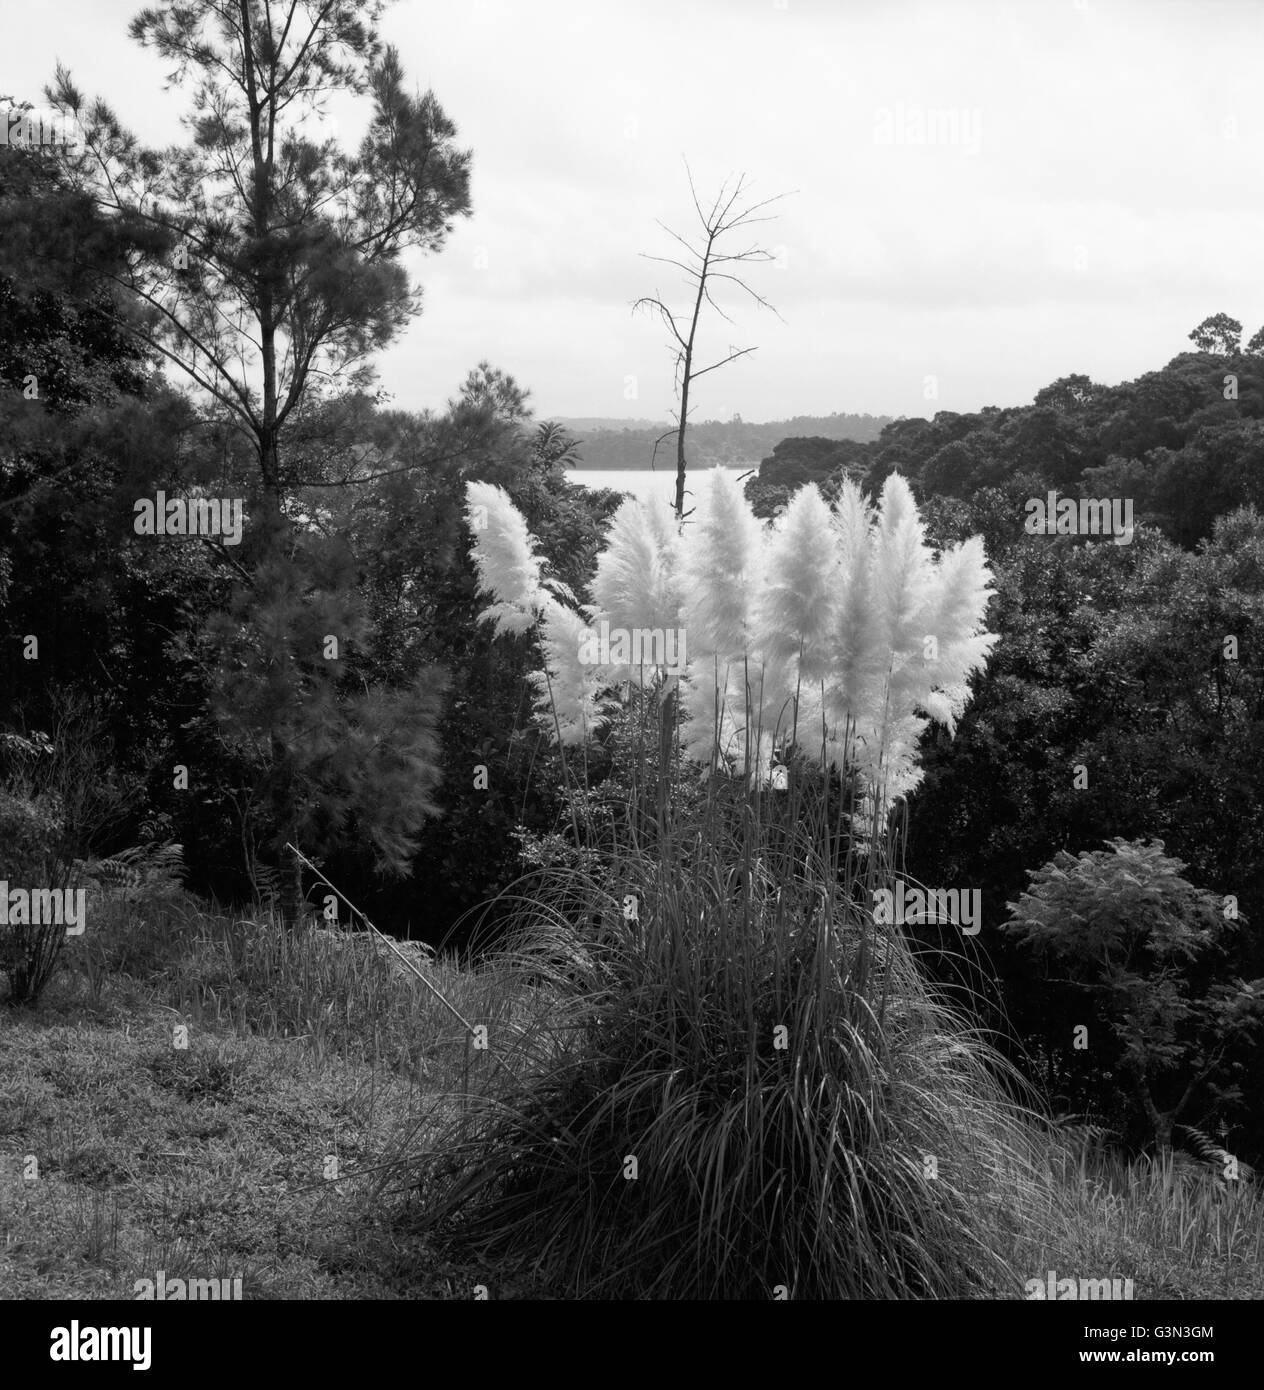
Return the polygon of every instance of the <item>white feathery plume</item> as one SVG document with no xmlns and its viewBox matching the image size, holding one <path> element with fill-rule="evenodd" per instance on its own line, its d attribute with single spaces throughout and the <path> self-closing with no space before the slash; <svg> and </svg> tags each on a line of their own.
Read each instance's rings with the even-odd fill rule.
<svg viewBox="0 0 1264 1390">
<path fill-rule="evenodd" d="M 579 657 L 588 638 L 591 612 L 579 612 L 561 603 L 550 595 L 544 600 L 540 643 L 544 659 L 544 669 L 533 673 L 530 678 L 537 693 L 536 718 L 546 729 L 556 735 L 560 730 L 560 741 L 565 747 L 580 744 L 591 738 L 606 722 L 609 701 L 599 699 L 600 690 L 609 684 L 609 674 L 601 667 L 583 662 Z"/>
<path fill-rule="evenodd" d="M 996 637 L 980 631 L 990 589 L 980 538 L 947 550 L 938 564 L 929 549 L 910 489 L 901 476 L 891 475 L 883 488 L 877 527 L 870 531 L 872 613 L 877 631 L 876 650 L 886 670 L 873 671 L 863 700 L 852 698 L 855 741 L 836 740 L 829 752 L 859 770 L 884 807 L 916 786 L 923 776 L 916 762 L 918 740 L 932 717 L 953 729 L 969 698 L 968 677 L 983 665 Z M 855 639 L 845 635 L 843 645 L 854 649 Z"/>
<path fill-rule="evenodd" d="M 763 584 L 755 607 L 753 643 L 759 655 L 757 666 L 763 673 L 762 708 L 756 716 L 762 733 L 756 774 L 768 782 L 772 776 L 775 749 L 820 735 L 822 685 L 830 667 L 840 588 L 840 550 L 830 510 L 813 484 L 797 491 L 766 532 Z"/>
<path fill-rule="evenodd" d="M 480 614 L 480 620 L 494 622 L 496 634 L 523 634 L 543 619 L 540 641 L 546 667 L 531 676 L 538 695 L 536 713 L 550 731 L 560 730 L 563 744 L 576 744 L 590 737 L 602 723 L 604 711 L 596 696 L 603 677 L 600 669 L 580 661 L 581 644 L 588 630 L 584 614 L 560 602 L 558 596 L 575 600 L 566 584 L 542 577 L 542 563 L 524 518 L 502 487 L 473 481 L 466 487 L 466 516 L 475 537 L 471 550 L 482 589 L 498 601 Z"/>
<path fill-rule="evenodd" d="M 630 497 L 621 504 L 611 519 L 606 545 L 598 559 L 592 590 L 594 597 L 594 622 L 607 621 L 611 629 L 667 632 L 680 626 L 680 544 L 673 508 L 662 498 L 644 501 Z M 645 667 L 612 666 L 607 677 L 612 684 L 645 679 Z"/>
<path fill-rule="evenodd" d="M 908 482 L 896 473 L 887 478 L 881 495 L 879 524 L 875 534 L 875 581 L 882 643 L 887 653 L 887 671 L 880 709 L 875 712 L 875 742 L 891 788 L 905 783 L 912 772 L 917 740 L 928 721 L 913 717 L 931 688 L 927 675 L 924 615 L 936 581 L 933 560 Z"/>
<path fill-rule="evenodd" d="M 969 700 L 969 679 L 974 672 L 983 668 L 999 636 L 981 630 L 990 596 L 992 575 L 985 559 L 981 537 L 975 536 L 943 551 L 935 568 L 936 578 L 921 619 L 927 635 L 936 637 L 939 659 L 926 661 L 926 679 L 930 688 L 922 701 L 923 710 L 955 733 L 956 722 Z"/>
<path fill-rule="evenodd" d="M 548 597 L 542 580 L 541 561 L 526 522 L 506 492 L 496 485 L 470 481 L 466 487 L 466 518 L 475 538 L 471 550 L 481 591 L 491 594 L 498 601 L 479 614 L 480 621 L 493 621 L 496 635 L 507 633 L 520 636 L 536 623 Z"/>
<path fill-rule="evenodd" d="M 879 520 L 874 540 L 874 585 L 881 639 L 892 653 L 900 656 L 915 646 L 920 653 L 923 634 L 917 631 L 917 622 L 927 594 L 930 580 L 931 556 L 924 539 L 925 529 L 919 518 L 909 485 L 899 474 L 891 474 L 885 481 L 879 502 Z"/>
<path fill-rule="evenodd" d="M 762 674 L 756 653 L 748 647 L 753 634 L 755 606 L 762 586 L 766 534 L 729 471 L 719 466 L 704 473 L 695 514 L 682 541 L 684 562 L 680 576 L 686 603 L 687 675 L 682 701 L 690 719 L 683 734 L 686 751 L 699 762 L 710 767 L 716 749 L 744 763 L 748 706 L 759 707 Z"/>
<path fill-rule="evenodd" d="M 872 513 L 858 486 L 849 480 L 844 483 L 834 507 L 832 520 L 838 539 L 840 581 L 828 677 L 824 686 L 823 710 L 827 762 L 842 767 L 851 761 L 855 737 L 871 722 L 885 674 L 885 654 L 880 647 L 873 574 Z"/>
<path fill-rule="evenodd" d="M 765 668 L 765 718 L 781 735 L 794 727 L 793 711 L 782 712 L 790 699 L 812 704 L 828 674 L 841 586 L 839 537 L 831 519 L 831 512 L 815 485 L 810 484 L 797 491 L 768 534 L 764 582 L 755 613 L 755 644 Z"/>
<path fill-rule="evenodd" d="M 729 660 L 738 658 L 746 649 L 755 599 L 760 589 L 765 533 L 729 470 L 719 466 L 704 472 L 696 510 L 683 545 L 685 558 L 682 580 L 689 601 L 690 641 L 698 640 L 701 650 L 717 653 Z"/>
</svg>

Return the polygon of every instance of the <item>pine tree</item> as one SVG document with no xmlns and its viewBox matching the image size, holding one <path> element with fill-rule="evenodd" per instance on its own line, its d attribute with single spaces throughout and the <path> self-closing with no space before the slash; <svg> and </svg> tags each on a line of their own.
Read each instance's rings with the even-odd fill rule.
<svg viewBox="0 0 1264 1390">
<path fill-rule="evenodd" d="M 309 541 L 292 558 L 272 557 L 257 568 L 252 586 L 238 586 L 227 611 L 213 616 L 203 634 L 203 649 L 211 684 L 211 710 L 220 741 L 254 773 L 240 804 L 243 843 L 250 845 L 260 835 L 281 880 L 281 914 L 290 926 L 300 919 L 303 896 L 300 865 L 285 845 L 293 844 L 314 860 L 340 846 L 367 844 L 380 874 L 405 875 L 424 818 L 439 811 L 433 795 L 438 783 L 438 725 L 445 680 L 440 670 L 423 670 L 412 684 L 392 689 L 366 681 L 361 672 L 374 635 L 355 587 L 350 553 L 340 543 Z"/>
</svg>

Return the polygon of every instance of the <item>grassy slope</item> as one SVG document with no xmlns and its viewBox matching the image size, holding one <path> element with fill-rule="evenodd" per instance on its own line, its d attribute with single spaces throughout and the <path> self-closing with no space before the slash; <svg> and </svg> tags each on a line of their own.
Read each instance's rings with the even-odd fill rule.
<svg viewBox="0 0 1264 1390">
<path fill-rule="evenodd" d="M 319 951 L 323 958 L 308 984 L 324 981 L 323 1018 L 298 1037 L 283 1036 L 286 964 L 267 1007 L 256 1002 L 268 1033 L 241 1035 L 229 1019 L 209 1016 L 248 1013 L 264 956 L 255 956 L 235 982 L 225 979 L 227 923 L 219 922 L 219 943 L 202 936 L 151 978 L 97 977 L 95 1002 L 82 976 L 64 971 L 35 1010 L 0 1008 L 0 1299 L 134 1298 L 134 1281 L 146 1277 L 243 1278 L 243 1297 L 268 1299 L 467 1298 L 483 1283 L 493 1298 L 545 1292 L 469 1264 L 455 1265 L 409 1236 L 399 1197 L 370 1198 L 373 1177 L 325 1180 L 325 1156 L 336 1152 L 342 1175 L 379 1162 L 395 1140 L 424 1132 L 426 1115 L 447 1083 L 442 1033 L 413 983 L 379 970 L 358 951 Z M 365 1002 L 378 1009 L 376 1057 L 356 1056 L 339 1035 L 337 1014 L 353 1024 Z M 387 1060 L 392 1033 L 423 1015 L 433 1048 Z M 173 1024 L 188 1022 L 187 1048 L 174 1046 Z M 39 1177 L 24 1177 L 24 1158 L 34 1154 Z M 196 990 L 179 1010 L 167 1001 Z"/>
<path fill-rule="evenodd" d="M 296 952 L 270 925 L 194 915 L 173 932 L 170 912 L 114 937 L 110 956 L 74 955 L 36 1010 L 0 1010 L 0 1299 L 133 1298 L 134 1280 L 156 1277 L 243 1278 L 244 1297 L 273 1299 L 466 1298 L 482 1283 L 493 1297 L 548 1297 L 548 1290 L 502 1271 L 451 1261 L 410 1234 L 406 1194 L 372 1191 L 379 1175 L 325 1180 L 325 1155 L 337 1153 L 342 1175 L 421 1147 L 471 1065 L 460 1030 L 419 984 L 392 964 L 324 933 Z M 1032 1274 L 1133 1275 L 1137 1298 L 1264 1298 L 1264 1204 L 1247 1191 L 1226 1195 L 1153 1164 L 1133 1169 L 1108 1161 L 1068 1175 L 1053 1236 L 1029 1232 L 1021 1264 Z M 436 965 L 430 971 L 468 1016 L 489 1017 L 504 986 L 494 978 Z M 174 1046 L 173 1024 L 188 1024 L 187 1048 Z M 34 1154 L 39 1176 L 24 1177 L 24 1156 Z"/>
</svg>

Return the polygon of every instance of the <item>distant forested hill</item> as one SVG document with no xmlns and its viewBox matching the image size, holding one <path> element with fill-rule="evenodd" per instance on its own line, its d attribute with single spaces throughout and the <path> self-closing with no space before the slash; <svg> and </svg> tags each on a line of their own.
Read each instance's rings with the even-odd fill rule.
<svg viewBox="0 0 1264 1390">
<path fill-rule="evenodd" d="M 837 413 L 820 417 L 802 416 L 780 421 L 760 423 L 743 422 L 739 416 L 728 422 L 710 421 L 690 424 L 687 447 L 690 464 L 697 465 L 756 462 L 771 452 L 780 441 L 790 436 L 812 436 L 838 441 L 874 442 L 892 417 Z M 581 467 L 592 469 L 649 469 L 656 439 L 672 427 L 668 422 L 622 421 L 599 417 L 575 418 L 555 417 L 570 433 L 580 438 Z M 673 457 L 674 441 L 668 440 L 659 446 L 658 467 Z"/>
<path fill-rule="evenodd" d="M 909 479 L 920 502 L 968 503 L 991 546 L 1022 511 L 1025 499 L 1044 496 L 1051 488 L 1062 495 L 1129 499 L 1138 524 L 1149 523 L 1186 549 L 1211 535 L 1215 519 L 1242 505 L 1264 506 L 1264 333 L 1258 351 L 1181 353 L 1161 369 L 1111 387 L 1081 375 L 1067 376 L 1038 391 L 1032 404 L 966 413 L 940 411 L 930 420 L 914 416 L 887 424 L 876 441 L 832 445 L 816 430 L 776 441 L 745 488 L 758 515 L 770 516 L 804 482 L 818 482 L 828 494 L 847 476 L 875 494 L 888 474 L 897 470 Z M 989 506 L 1003 522 L 994 537 L 983 518 Z"/>
</svg>

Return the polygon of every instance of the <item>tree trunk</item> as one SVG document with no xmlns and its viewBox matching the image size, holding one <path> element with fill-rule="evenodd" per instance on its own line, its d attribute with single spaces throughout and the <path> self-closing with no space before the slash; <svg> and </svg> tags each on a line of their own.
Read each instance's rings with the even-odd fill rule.
<svg viewBox="0 0 1264 1390">
<path fill-rule="evenodd" d="M 302 887 L 301 868 L 297 859 L 290 855 L 290 863 L 283 866 L 280 908 L 284 925 L 287 931 L 294 933 L 306 925 L 307 919 L 304 911 L 305 901 Z"/>
<path fill-rule="evenodd" d="M 1159 1115 L 1155 1132 L 1156 1144 L 1161 1154 L 1166 1154 L 1172 1150 L 1173 1120 L 1170 1114 L 1164 1113 Z"/>
<path fill-rule="evenodd" d="M 691 364 L 691 349 L 686 351 L 677 439 L 677 466 L 675 500 L 675 508 L 678 518 L 683 516 L 686 472 L 685 445 Z"/>
<path fill-rule="evenodd" d="M 1138 1077 L 1138 1090 L 1144 1109 L 1153 1131 L 1158 1155 L 1163 1156 L 1171 1151 L 1175 1111 L 1161 1112 L 1154 1101 L 1146 1077 L 1143 1075 Z"/>
</svg>

